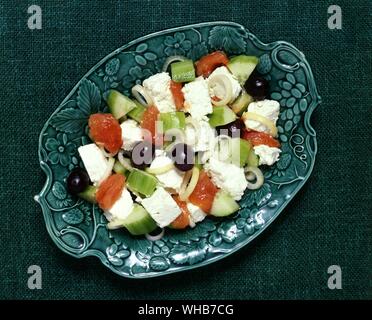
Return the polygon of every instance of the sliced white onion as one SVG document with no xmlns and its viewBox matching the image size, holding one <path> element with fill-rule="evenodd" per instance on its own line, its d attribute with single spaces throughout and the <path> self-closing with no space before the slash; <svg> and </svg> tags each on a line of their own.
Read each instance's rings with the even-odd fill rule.
<svg viewBox="0 0 372 320">
<path fill-rule="evenodd" d="M 183 61 L 187 59 L 186 57 L 179 55 L 174 55 L 176 56 L 171 56 L 166 59 L 162 69 L 163 72 L 167 72 L 168 68 L 171 63 L 176 62 Z"/>
<path fill-rule="evenodd" d="M 150 168 L 150 167 L 146 169 L 146 173 L 147 172 L 151 174 L 155 174 L 156 175 L 165 173 L 169 171 L 173 168 L 174 168 L 174 164 L 172 163 L 170 163 L 166 165 L 161 167 L 154 168 Z"/>
<path fill-rule="evenodd" d="M 138 84 L 132 88 L 132 94 L 136 99 L 139 103 L 146 107 L 148 107 L 154 104 L 153 100 L 144 87 Z"/>
<path fill-rule="evenodd" d="M 257 167 L 250 166 L 245 168 L 246 175 L 248 182 L 247 188 L 251 190 L 255 190 L 260 188 L 263 185 L 264 181 L 264 177 L 262 171 Z M 253 183 L 249 181 L 251 181 L 255 179 L 257 181 Z M 255 175 L 254 176 L 253 178 L 251 174 Z"/>
<path fill-rule="evenodd" d="M 191 195 L 195 188 L 197 184 L 199 178 L 199 174 L 200 172 L 199 168 L 194 166 L 194 167 L 192 170 L 192 175 L 190 181 L 187 186 L 184 192 L 180 192 L 179 197 L 181 201 L 186 201 L 190 195 Z"/>
<path fill-rule="evenodd" d="M 247 180 L 250 181 L 254 181 L 256 179 L 256 175 L 251 172 L 247 172 L 246 177 Z"/>
<path fill-rule="evenodd" d="M 272 121 L 265 117 L 253 112 L 244 112 L 242 116 L 244 122 L 248 120 L 251 120 L 259 122 L 269 129 L 270 133 L 271 136 L 276 137 L 277 137 L 277 129 L 275 125 Z"/>
<path fill-rule="evenodd" d="M 133 168 L 131 164 L 130 165 L 130 160 L 125 158 L 124 157 L 122 152 L 119 152 L 118 155 L 118 159 L 119 161 L 126 170 L 131 171 L 133 170 Z"/>
<path fill-rule="evenodd" d="M 179 195 L 184 194 L 189 183 L 192 176 L 192 170 L 190 170 L 186 172 L 183 179 L 182 183 L 180 187 Z"/>
<path fill-rule="evenodd" d="M 115 160 L 115 159 L 111 157 L 111 158 L 108 159 L 108 164 L 106 169 L 102 177 L 98 183 L 99 186 L 105 179 L 107 179 L 111 174 L 114 166 Z"/>
<path fill-rule="evenodd" d="M 164 233 L 164 229 L 162 229 L 162 231 L 157 235 L 153 236 L 149 234 L 146 234 L 145 237 L 150 241 L 155 241 L 159 240 L 163 237 L 165 232 Z"/>
<path fill-rule="evenodd" d="M 232 91 L 232 87 L 231 83 L 229 79 L 226 75 L 221 74 L 217 74 L 217 75 L 210 76 L 208 80 L 209 92 L 214 91 L 214 87 L 222 84 L 223 87 L 225 92 L 223 97 L 217 97 L 221 100 L 216 101 L 218 100 L 210 99 L 212 100 L 212 104 L 216 106 L 225 106 L 231 102 L 233 93 Z"/>
</svg>

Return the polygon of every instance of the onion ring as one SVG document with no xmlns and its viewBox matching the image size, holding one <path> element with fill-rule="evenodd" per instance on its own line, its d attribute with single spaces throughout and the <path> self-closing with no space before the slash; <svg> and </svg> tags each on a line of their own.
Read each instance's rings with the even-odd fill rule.
<svg viewBox="0 0 372 320">
<path fill-rule="evenodd" d="M 171 63 L 176 62 L 183 61 L 187 59 L 186 57 L 179 55 L 174 55 L 176 56 L 171 56 L 166 59 L 164 65 L 163 64 L 162 70 L 163 72 L 167 72 L 168 68 Z"/>
<path fill-rule="evenodd" d="M 144 87 L 138 84 L 131 88 L 131 90 L 132 94 L 138 102 L 142 105 L 146 107 L 148 107 L 154 104 L 153 100 Z"/>
<path fill-rule="evenodd" d="M 156 175 L 165 173 L 169 171 L 173 168 L 174 168 L 174 164 L 172 163 L 168 163 L 170 164 L 161 167 L 155 168 L 146 168 L 146 172 Z"/>
<path fill-rule="evenodd" d="M 122 165 L 123 167 L 129 171 L 133 171 L 133 168 L 131 164 L 130 163 L 129 159 L 124 158 L 123 155 L 122 151 L 118 153 L 118 160 Z"/>
<path fill-rule="evenodd" d="M 269 129 L 271 137 L 277 137 L 277 129 L 275 125 L 272 121 L 265 117 L 253 112 L 244 112 L 242 116 L 244 122 L 248 120 L 251 120 L 259 122 Z"/>
<path fill-rule="evenodd" d="M 264 181 L 264 177 L 262 171 L 257 167 L 250 166 L 245 168 L 246 176 L 246 177 L 250 179 L 248 180 L 252 180 L 255 179 L 251 177 L 247 177 L 251 173 L 253 173 L 256 179 L 256 182 L 254 183 L 248 182 L 247 188 L 251 190 L 255 190 L 260 188 L 263 185 Z"/>
<path fill-rule="evenodd" d="M 163 237 L 165 232 L 163 228 L 162 231 L 157 235 L 153 236 L 149 234 L 146 234 L 145 236 L 147 240 L 151 241 L 155 241 L 159 240 Z"/>
<path fill-rule="evenodd" d="M 217 85 L 218 83 L 222 83 L 223 86 L 225 91 L 225 96 L 223 97 L 219 97 L 218 95 L 219 100 L 211 99 L 212 104 L 216 106 L 225 106 L 231 102 L 232 98 L 232 87 L 231 83 L 229 79 L 226 75 L 220 74 L 218 74 L 208 78 L 208 82 L 209 90 L 213 92 L 213 87 Z"/>
<path fill-rule="evenodd" d="M 186 201 L 190 195 L 191 195 L 195 188 L 198 182 L 199 176 L 200 171 L 199 168 L 194 166 L 195 167 L 191 170 L 192 174 L 191 178 L 187 186 L 183 192 L 181 193 L 180 191 L 179 197 L 181 201 Z"/>
</svg>

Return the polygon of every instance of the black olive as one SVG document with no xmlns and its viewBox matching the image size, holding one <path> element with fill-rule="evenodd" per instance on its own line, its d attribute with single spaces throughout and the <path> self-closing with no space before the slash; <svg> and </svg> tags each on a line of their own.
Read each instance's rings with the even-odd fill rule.
<svg viewBox="0 0 372 320">
<path fill-rule="evenodd" d="M 154 159 L 155 151 L 155 147 L 152 143 L 147 141 L 145 141 L 138 143 L 133 149 L 131 155 L 131 162 L 133 166 L 134 167 L 138 169 L 143 170 L 150 165 L 153 159 Z"/>
<path fill-rule="evenodd" d="M 127 158 L 131 159 L 132 153 L 132 151 L 124 150 L 123 149 L 122 153 L 125 158 Z"/>
<path fill-rule="evenodd" d="M 75 195 L 84 191 L 88 186 L 90 181 L 88 173 L 83 169 L 81 168 L 76 168 L 72 170 L 67 178 L 67 188 L 68 192 Z"/>
<path fill-rule="evenodd" d="M 171 156 L 175 164 L 175 167 L 181 171 L 187 171 L 193 168 L 194 164 L 195 156 L 194 152 L 192 148 L 186 144 L 182 143 L 177 143 L 173 148 L 171 152 Z"/>
<path fill-rule="evenodd" d="M 226 125 L 216 127 L 216 132 L 217 130 L 218 135 L 226 135 L 232 137 L 242 137 L 244 130 L 245 126 L 243 121 L 240 119 L 238 119 Z"/>
<path fill-rule="evenodd" d="M 248 80 L 246 82 L 244 86 L 248 94 L 250 94 L 254 99 L 259 100 L 263 100 L 268 96 L 269 90 L 269 84 L 267 80 L 259 75 L 257 72 L 253 72 L 255 73 L 252 73 Z"/>
</svg>

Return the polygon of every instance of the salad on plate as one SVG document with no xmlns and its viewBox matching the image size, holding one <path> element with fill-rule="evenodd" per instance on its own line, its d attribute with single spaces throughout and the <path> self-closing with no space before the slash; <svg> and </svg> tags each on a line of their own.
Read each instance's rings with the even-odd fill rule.
<svg viewBox="0 0 372 320">
<path fill-rule="evenodd" d="M 102 209 L 108 221 L 107 225 L 109 229 L 125 228 L 132 236 L 144 235 L 151 240 L 160 239 L 164 233 L 164 228 L 181 229 L 193 227 L 208 216 L 221 217 L 229 216 L 239 209 L 239 201 L 245 193 L 260 188 L 265 181 L 260 167 L 273 165 L 279 159 L 281 151 L 276 127 L 280 106 L 277 101 L 267 99 L 270 84 L 257 71 L 258 57 L 245 55 L 229 57 L 222 51 L 215 51 L 194 62 L 182 56 L 172 56 L 167 59 L 161 72 L 151 76 L 132 88 L 132 97 L 128 97 L 116 90 L 110 90 L 106 100 L 110 113 L 99 113 L 90 115 L 88 123 L 91 143 L 78 148 L 85 169 L 78 167 L 70 172 L 66 182 L 70 193 L 90 202 L 95 203 Z"/>
</svg>

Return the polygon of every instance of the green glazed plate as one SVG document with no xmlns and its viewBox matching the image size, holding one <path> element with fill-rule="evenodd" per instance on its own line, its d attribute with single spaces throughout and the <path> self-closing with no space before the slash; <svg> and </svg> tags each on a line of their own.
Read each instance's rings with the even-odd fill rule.
<svg viewBox="0 0 372 320">
<path fill-rule="evenodd" d="M 109 269 L 121 276 L 131 278 L 149 278 L 203 266 L 226 257 L 249 243 L 266 229 L 283 210 L 307 180 L 313 168 L 317 149 L 316 134 L 310 123 L 311 114 L 320 102 L 312 72 L 303 54 L 291 44 L 281 41 L 265 44 L 241 25 L 230 22 L 211 22 L 170 29 L 142 37 L 127 44 L 108 55 L 91 69 L 72 90 L 48 120 L 41 131 L 39 143 L 39 156 L 41 168 L 46 173 L 46 182 L 41 192 L 34 198 L 40 203 L 49 235 L 60 249 L 70 255 L 79 258 L 95 255 Z M 131 86 L 160 71 L 167 57 L 173 55 L 184 55 L 195 61 L 204 55 L 215 50 L 223 50 L 229 55 L 246 54 L 260 56 L 258 69 L 270 82 L 271 98 L 280 102 L 281 110 L 278 128 L 282 151 L 281 160 L 265 172 L 265 183 L 258 191 L 247 191 L 240 203 L 241 209 L 232 216 L 224 219 L 208 218 L 194 228 L 185 231 L 167 230 L 162 240 L 151 242 L 144 237 L 132 237 L 125 230 L 109 231 L 105 228 L 106 221 L 99 208 L 84 201 L 72 198 L 66 191 L 65 180 L 71 168 L 82 164 L 76 148 L 90 142 L 87 133 L 87 120 L 90 114 L 106 111 L 105 97 L 109 89 L 114 88 L 129 95 Z"/>
</svg>

